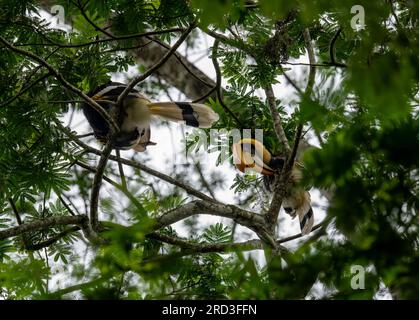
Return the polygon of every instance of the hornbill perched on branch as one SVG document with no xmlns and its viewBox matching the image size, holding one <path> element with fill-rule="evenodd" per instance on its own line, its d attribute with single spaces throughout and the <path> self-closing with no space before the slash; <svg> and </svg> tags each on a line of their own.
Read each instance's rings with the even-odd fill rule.
<svg viewBox="0 0 419 320">
<path fill-rule="evenodd" d="M 249 170 L 257 172 L 263 175 L 263 179 L 265 186 L 268 191 L 272 191 L 272 186 L 280 173 L 285 163 L 285 158 L 278 156 L 273 156 L 262 143 L 255 139 L 242 139 L 237 143 L 233 144 L 232 148 L 233 152 L 233 158 L 235 166 L 242 172 Z M 302 165 L 296 161 L 291 171 L 289 181 L 290 185 L 287 186 L 287 191 L 283 200 L 283 206 L 285 211 L 294 219 L 298 214 L 300 225 L 302 235 L 308 234 L 312 229 L 314 222 L 313 211 L 311 205 L 311 201 L 309 192 L 299 185 L 302 175 L 301 171 Z"/>
<path fill-rule="evenodd" d="M 151 116 L 156 115 L 168 120 L 200 128 L 208 128 L 219 119 L 219 115 L 206 105 L 186 102 L 151 102 L 147 97 L 136 90 L 132 89 L 122 103 L 122 120 L 120 124 L 121 131 L 115 139 L 114 148 L 124 150 L 132 149 L 138 152 L 144 152 L 148 145 L 154 145 L 155 143 L 150 141 L 151 136 L 150 125 Z M 125 89 L 127 85 L 115 82 L 110 82 L 96 88 L 88 93 L 88 96 L 97 102 L 105 111 L 110 112 L 113 110 L 119 96 Z M 87 103 L 83 103 L 82 107 L 84 114 L 93 130 L 96 138 L 104 144 L 109 137 L 109 125 L 105 119 L 92 107 Z"/>
</svg>

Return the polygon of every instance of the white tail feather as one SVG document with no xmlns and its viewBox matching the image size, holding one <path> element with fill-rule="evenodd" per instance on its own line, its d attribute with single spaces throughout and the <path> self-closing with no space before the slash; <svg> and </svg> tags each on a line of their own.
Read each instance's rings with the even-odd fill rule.
<svg viewBox="0 0 419 320">
<path fill-rule="evenodd" d="M 314 218 L 313 211 L 311 207 L 311 201 L 309 192 L 302 189 L 294 189 L 292 194 L 283 200 L 283 206 L 286 212 L 294 218 L 298 215 L 302 235 L 306 235 L 311 231 L 314 224 Z"/>
<path fill-rule="evenodd" d="M 151 114 L 156 115 L 171 121 L 177 122 L 196 127 L 205 128 L 210 128 L 214 122 L 218 121 L 219 117 L 217 113 L 207 106 L 202 104 L 181 102 L 159 102 L 155 103 L 149 103 L 148 106 L 150 110 Z"/>
</svg>

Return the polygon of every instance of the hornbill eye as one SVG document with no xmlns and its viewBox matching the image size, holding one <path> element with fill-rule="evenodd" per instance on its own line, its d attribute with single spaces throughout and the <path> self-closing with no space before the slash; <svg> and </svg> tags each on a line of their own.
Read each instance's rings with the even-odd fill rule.
<svg viewBox="0 0 419 320">
<path fill-rule="evenodd" d="M 289 207 L 284 207 L 285 212 L 289 214 L 291 214 L 293 212 L 293 208 Z"/>
</svg>

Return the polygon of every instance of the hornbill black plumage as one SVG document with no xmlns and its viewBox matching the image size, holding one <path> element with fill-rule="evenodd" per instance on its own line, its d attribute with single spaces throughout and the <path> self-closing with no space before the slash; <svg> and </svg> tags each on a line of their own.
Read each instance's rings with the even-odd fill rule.
<svg viewBox="0 0 419 320">
<path fill-rule="evenodd" d="M 219 115 L 206 105 L 196 103 L 182 102 L 151 102 L 146 96 L 142 94 L 136 89 L 132 89 L 122 103 L 122 121 L 120 127 L 120 132 L 115 139 L 114 148 L 124 150 L 132 149 L 139 152 L 145 151 L 148 145 L 155 145 L 151 140 L 150 120 L 153 115 L 159 116 L 165 119 L 195 127 L 204 128 L 208 128 L 219 119 Z M 96 88 L 88 93 L 88 96 L 97 102 L 105 111 L 110 112 L 114 107 L 119 96 L 125 89 L 127 85 L 115 82 L 110 82 Z M 109 126 L 106 120 L 92 107 L 87 103 L 82 103 L 82 110 L 93 130 L 95 137 L 103 143 L 106 143 L 109 135 Z"/>
<path fill-rule="evenodd" d="M 255 139 L 243 139 L 232 145 L 234 165 L 242 172 L 249 170 L 254 171 L 263 175 L 263 179 L 265 186 L 268 191 L 272 191 L 271 187 L 276 178 L 281 171 L 285 163 L 285 158 L 278 156 L 273 156 L 262 143 Z M 292 218 L 299 217 L 301 232 L 304 236 L 311 231 L 314 223 L 314 219 L 310 196 L 309 192 L 299 185 L 302 175 L 301 171 L 302 167 L 301 163 L 295 162 L 290 175 L 290 184 L 287 188 L 287 192 L 283 200 L 283 205 L 284 209 Z"/>
</svg>

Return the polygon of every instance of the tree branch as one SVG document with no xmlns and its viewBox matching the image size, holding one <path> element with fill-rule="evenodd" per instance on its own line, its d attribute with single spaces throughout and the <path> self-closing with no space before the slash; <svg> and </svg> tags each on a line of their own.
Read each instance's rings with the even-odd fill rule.
<svg viewBox="0 0 419 320">
<path fill-rule="evenodd" d="M 206 80 L 196 74 L 198 73 L 192 70 L 192 69 L 177 52 L 173 52 L 173 57 L 183 66 L 185 70 L 197 80 L 209 87 L 211 87 L 213 83 L 208 83 Z M 146 38 L 156 43 L 167 50 L 171 50 L 171 46 L 167 45 L 161 41 L 152 37 L 148 37 Z"/>
<path fill-rule="evenodd" d="M 118 161 L 118 168 L 120 176 L 121 182 L 122 187 L 126 189 L 127 188 L 127 184 L 123 167 L 123 165 L 120 161 L 121 155 L 120 156 L 120 152 L 117 148 L 116 153 L 116 154 Z"/>
<path fill-rule="evenodd" d="M 305 27 L 303 34 L 306 45 L 310 66 L 309 75 L 307 85 L 304 93 L 307 98 L 311 100 L 311 96 L 315 82 L 316 72 L 316 68 L 315 64 L 316 64 L 315 54 L 309 29 Z M 287 171 L 291 171 L 294 165 L 302 134 L 303 128 L 303 124 L 300 120 L 295 134 L 293 148 L 289 158 L 287 159 L 286 168 Z"/>
<path fill-rule="evenodd" d="M 310 96 L 313 90 L 313 87 L 315 83 L 316 69 L 316 65 L 315 67 L 316 62 L 314 50 L 309 30 L 308 28 L 305 28 L 303 32 L 304 39 L 305 41 L 309 59 L 310 65 L 309 78 L 305 92 L 305 93 L 309 99 L 311 97 Z"/>
<path fill-rule="evenodd" d="M 138 209 L 143 211 L 144 209 L 140 202 L 137 199 L 126 187 L 124 187 L 113 180 L 104 175 L 103 174 L 103 179 L 114 187 L 122 192 Z M 85 169 L 95 174 L 97 173 L 97 169 L 88 165 L 77 160 L 75 163 L 77 165 L 84 169 Z"/>
<path fill-rule="evenodd" d="M 11 237 L 17 236 L 24 233 L 28 232 L 32 232 L 46 229 L 46 228 L 65 225 L 78 225 L 82 228 L 84 228 L 85 224 L 88 220 L 87 216 L 83 215 L 79 215 L 75 216 L 70 216 L 52 217 L 27 223 L 22 224 L 16 227 L 14 227 L 4 230 L 0 230 L 0 240 L 2 240 Z"/>
<path fill-rule="evenodd" d="M 162 66 L 172 55 L 185 40 L 192 30 L 196 27 L 196 23 L 194 21 L 188 28 L 181 36 L 170 50 L 152 67 L 147 70 L 146 72 L 139 76 L 134 77 L 127 86 L 124 90 L 119 96 L 116 103 L 117 107 L 119 107 L 122 105 L 122 101 L 126 98 L 130 91 L 140 82 L 144 80 L 152 74 Z"/>
<path fill-rule="evenodd" d="M 7 41 L 0 35 L 0 42 L 4 44 L 8 48 L 13 51 L 19 54 L 27 57 L 31 59 L 44 66 L 49 72 L 52 75 L 65 87 L 82 98 L 98 112 L 110 125 L 115 131 L 118 131 L 118 126 L 109 114 L 96 102 L 70 83 L 57 71 L 48 63 L 43 59 L 36 55 L 32 53 L 18 48 L 14 46 Z"/>
<path fill-rule="evenodd" d="M 77 2 L 73 1 L 71 1 L 80 11 L 80 12 L 84 18 L 95 30 L 95 31 L 99 31 L 110 38 L 114 39 L 114 36 L 110 33 L 96 25 L 87 15 L 84 9 L 84 8 L 87 4 L 90 1 L 87 1 L 83 6 L 80 2 L 80 0 L 77 0 Z"/>
<path fill-rule="evenodd" d="M 53 237 L 50 238 L 41 242 L 31 245 L 27 245 L 25 248 L 28 250 L 34 251 L 43 249 L 52 245 L 67 235 L 80 230 L 80 226 L 74 226 L 70 228 L 59 233 Z"/>
<path fill-rule="evenodd" d="M 143 171 L 156 177 L 171 184 L 181 188 L 189 194 L 206 201 L 213 202 L 217 202 L 214 199 L 199 191 L 194 188 L 175 179 L 169 176 L 151 168 L 140 163 L 123 158 L 119 161 L 124 164 Z M 64 127 L 61 123 L 57 122 L 58 127 L 70 138 L 78 145 L 88 152 L 101 156 L 102 152 L 99 150 L 89 146 L 76 137 L 70 130 Z M 118 158 L 112 155 L 110 155 L 109 159 L 117 162 Z"/>
<path fill-rule="evenodd" d="M 26 92 L 29 90 L 38 83 L 44 80 L 50 76 L 50 73 L 46 73 L 30 84 L 23 88 L 14 96 L 4 102 L 0 104 L 0 108 L 4 107 L 4 106 L 8 105 L 21 96 Z"/>
<path fill-rule="evenodd" d="M 15 203 L 12 198 L 9 198 L 8 200 L 14 214 L 17 222 L 19 224 L 17 225 L 22 225 L 22 221 L 20 215 L 16 206 Z"/>
<path fill-rule="evenodd" d="M 330 65 L 340 67 L 347 67 L 347 65 L 342 63 L 337 62 L 336 59 L 335 45 L 338 38 L 342 31 L 342 30 L 343 29 L 339 28 L 331 40 L 329 45 L 329 49 L 330 61 L 331 59 Z"/>
<path fill-rule="evenodd" d="M 216 74 L 216 91 L 217 97 L 223 109 L 234 118 L 235 121 L 240 128 L 244 128 L 243 124 L 240 120 L 231 110 L 225 103 L 223 99 L 222 87 L 221 86 L 222 77 L 220 67 L 217 59 L 217 55 L 219 43 L 220 41 L 216 38 L 213 45 L 212 54 L 212 60 L 213 64 Z"/>
<path fill-rule="evenodd" d="M 275 132 L 278 140 L 282 145 L 283 146 L 285 155 L 287 156 L 290 154 L 291 150 L 284 130 L 282 125 L 280 116 L 277 109 L 276 99 L 271 85 L 268 85 L 264 90 L 267 98 L 268 104 L 273 121 Z"/>
<path fill-rule="evenodd" d="M 114 36 L 111 38 L 107 38 L 99 39 L 94 41 L 76 44 L 61 44 L 49 39 L 49 43 L 34 43 L 16 44 L 15 47 L 34 46 L 41 46 L 50 47 L 54 46 L 60 48 L 78 48 L 98 44 L 112 42 L 116 42 L 122 40 L 127 40 L 158 35 L 166 33 L 179 32 L 183 32 L 186 30 L 183 28 L 172 28 L 170 29 L 160 30 L 156 30 L 142 33 L 127 35 L 118 36 Z M 131 48 L 121 48 L 121 50 L 127 50 L 134 49 L 138 48 L 138 46 Z"/>
<path fill-rule="evenodd" d="M 155 232 L 154 233 L 148 234 L 147 238 L 153 239 L 158 241 L 177 246 L 177 247 L 181 248 L 181 254 L 190 254 L 213 253 L 217 252 L 220 253 L 225 253 L 241 251 L 264 250 L 263 242 L 259 240 L 255 239 L 237 243 L 219 243 L 213 244 L 192 242 L 184 239 L 163 234 Z M 280 250 L 284 252 L 289 252 L 285 247 L 281 246 Z"/>
<path fill-rule="evenodd" d="M 264 219 L 259 214 L 244 210 L 233 205 L 226 205 L 219 203 L 210 203 L 206 201 L 196 200 L 169 211 L 157 218 L 156 223 L 153 227 L 153 230 L 157 230 L 165 227 L 194 215 L 199 214 L 203 214 L 214 215 L 231 219 L 242 225 L 251 229 L 258 233 L 265 228 Z"/>
<path fill-rule="evenodd" d="M 286 192 L 288 187 L 287 185 L 290 174 L 294 165 L 301 138 L 303 127 L 303 122 L 299 123 L 295 134 L 293 148 L 291 150 L 281 124 L 281 120 L 277 111 L 276 108 L 275 98 L 271 87 L 264 90 L 266 93 L 273 118 L 278 139 L 286 148 L 286 163 L 280 175 L 275 184 L 273 197 L 268 211 L 265 216 L 266 220 L 272 227 L 272 231 L 274 230 L 278 217 L 283 198 Z M 307 27 L 303 32 L 309 57 L 310 65 L 309 80 L 304 94 L 309 98 L 312 92 L 315 81 L 316 65 L 314 50 L 311 43 L 311 39 L 309 31 Z"/>
<path fill-rule="evenodd" d="M 100 159 L 97 166 L 96 171 L 93 182 L 90 201 L 90 222 L 93 230 L 98 232 L 98 210 L 99 192 L 101 187 L 103 174 L 109 157 L 112 151 L 113 147 L 113 139 L 110 138 L 101 154 Z"/>
</svg>

